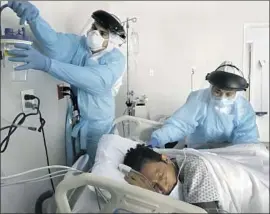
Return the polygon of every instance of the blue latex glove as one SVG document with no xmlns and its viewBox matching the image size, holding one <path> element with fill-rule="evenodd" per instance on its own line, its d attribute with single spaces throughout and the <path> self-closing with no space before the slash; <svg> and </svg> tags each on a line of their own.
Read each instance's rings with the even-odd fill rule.
<svg viewBox="0 0 270 214">
<path fill-rule="evenodd" d="M 17 15 L 20 19 L 20 25 L 22 25 L 26 22 L 24 21 L 30 22 L 34 20 L 38 17 L 39 13 L 39 10 L 32 4 L 26 1 L 8 1 L 8 5 Z"/>
<path fill-rule="evenodd" d="M 25 62 L 26 64 L 16 67 L 15 70 L 23 70 L 32 69 L 45 71 L 49 71 L 51 64 L 51 59 L 46 56 L 45 56 L 35 49 L 30 45 L 22 44 L 15 44 L 15 48 L 20 48 L 18 49 L 9 50 L 8 52 L 10 55 L 14 55 L 11 57 L 9 57 L 9 61 L 16 62 Z"/>
<path fill-rule="evenodd" d="M 153 148 L 159 147 L 159 142 L 156 138 L 152 138 L 148 143 L 148 147 L 149 146 Z"/>
</svg>

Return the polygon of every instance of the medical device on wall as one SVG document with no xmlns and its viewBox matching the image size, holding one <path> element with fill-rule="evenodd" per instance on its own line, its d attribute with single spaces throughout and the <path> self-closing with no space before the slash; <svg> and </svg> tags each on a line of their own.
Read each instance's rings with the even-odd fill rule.
<svg viewBox="0 0 270 214">
<path fill-rule="evenodd" d="M 263 77 L 264 69 L 266 62 L 266 60 L 259 60 L 258 62 L 260 69 L 260 74 L 261 78 L 259 79 L 261 79 L 260 88 L 260 111 L 257 111 L 255 112 L 257 116 L 263 116 L 269 113 L 267 111 L 263 111 Z"/>
<path fill-rule="evenodd" d="M 126 113 L 130 116 L 134 116 L 142 118 L 149 119 L 149 114 L 147 110 L 146 106 L 148 99 L 146 95 L 143 95 L 139 97 L 135 97 L 134 99 L 134 91 L 130 91 L 129 94 L 129 99 L 126 103 L 127 107 L 126 112 L 125 110 L 124 114 Z"/>
<path fill-rule="evenodd" d="M 259 111 L 255 111 L 255 114 L 260 117 L 261 117 L 268 114 L 268 112 L 264 110 L 263 109 L 263 78 L 264 68 L 267 61 L 265 60 L 258 60 L 258 64 L 260 69 L 260 106 Z M 254 41 L 249 41 L 247 42 L 248 52 L 248 79 L 250 85 L 251 83 L 251 76 L 253 75 L 254 63 Z M 248 99 L 251 103 L 251 88 L 249 88 L 248 93 Z"/>
<path fill-rule="evenodd" d="M 12 81 L 25 81 L 27 80 L 27 76 L 28 70 L 16 71 L 15 72 L 14 68 L 25 63 L 16 63 L 8 61 L 8 57 L 10 56 L 8 53 L 9 50 L 14 49 L 14 45 L 17 44 L 23 44 L 32 45 L 32 42 L 29 36 L 26 35 L 26 32 L 24 26 L 20 29 L 16 30 L 12 28 L 5 28 L 4 30 L 4 34 L 2 34 L 2 28 L 1 31 L 1 65 L 3 65 L 3 68 L 8 68 L 9 66 L 13 66 L 12 67 L 11 75 Z M 1 7 L 0 12 L 2 16 L 2 13 L 3 9 L 7 8 L 7 4 L 2 6 Z"/>
<path fill-rule="evenodd" d="M 123 114 L 124 116 L 127 112 L 127 115 L 146 119 L 150 119 L 149 111 L 146 104 L 147 104 L 148 99 L 146 95 L 143 95 L 139 97 L 135 97 L 134 99 L 134 91 L 130 91 L 129 94 L 129 98 L 126 102 L 126 105 L 127 107 Z M 123 123 L 123 130 L 125 133 L 125 129 L 126 130 L 124 126 L 127 126 L 127 136 L 129 136 L 131 131 L 130 122 L 131 121 L 126 121 L 128 122 Z M 124 136 L 126 136 L 125 134 Z"/>
</svg>

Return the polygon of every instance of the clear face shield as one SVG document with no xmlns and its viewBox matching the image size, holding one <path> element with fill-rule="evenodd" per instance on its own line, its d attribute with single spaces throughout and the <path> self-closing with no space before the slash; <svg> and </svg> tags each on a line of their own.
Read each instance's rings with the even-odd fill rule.
<svg viewBox="0 0 270 214">
<path fill-rule="evenodd" d="M 87 44 L 91 51 L 96 52 L 102 51 L 103 50 L 107 48 L 109 41 L 109 31 L 100 26 L 98 23 L 94 22 L 91 27 L 87 32 Z"/>
<path fill-rule="evenodd" d="M 210 85 L 210 90 L 211 100 L 214 104 L 216 106 L 221 107 L 225 107 L 230 106 L 234 103 L 238 96 L 242 95 L 243 96 L 244 95 L 244 91 L 248 88 L 248 84 L 245 79 L 244 80 L 243 74 L 240 69 L 239 69 L 230 62 L 225 61 L 214 71 L 212 72 L 207 74 L 206 79 Z"/>
<path fill-rule="evenodd" d="M 221 89 L 216 86 L 211 86 L 210 91 L 211 89 L 211 101 L 216 105 L 214 106 L 220 107 L 224 107 L 228 106 L 233 105 L 237 97 L 238 96 L 239 96 L 238 92 L 234 90 L 225 90 Z"/>
<path fill-rule="evenodd" d="M 117 35 L 104 28 L 96 22 L 94 22 L 89 30 L 88 30 L 86 35 L 87 39 L 87 44 L 91 51 L 96 52 L 94 53 L 102 51 L 106 49 L 111 50 L 111 49 L 119 47 L 123 42 L 123 39 L 121 38 Z"/>
</svg>

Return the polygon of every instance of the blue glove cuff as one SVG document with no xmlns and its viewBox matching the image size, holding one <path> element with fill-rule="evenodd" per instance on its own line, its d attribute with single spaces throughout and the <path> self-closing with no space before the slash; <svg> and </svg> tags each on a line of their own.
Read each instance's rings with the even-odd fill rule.
<svg viewBox="0 0 270 214">
<path fill-rule="evenodd" d="M 149 146 L 150 144 L 153 148 L 159 146 L 160 143 L 159 142 L 156 138 L 152 138 L 149 143 Z"/>
<path fill-rule="evenodd" d="M 44 67 L 43 71 L 48 72 L 49 72 L 49 71 L 51 67 L 51 60 L 48 56 L 47 58 L 46 56 L 45 61 Z"/>
</svg>

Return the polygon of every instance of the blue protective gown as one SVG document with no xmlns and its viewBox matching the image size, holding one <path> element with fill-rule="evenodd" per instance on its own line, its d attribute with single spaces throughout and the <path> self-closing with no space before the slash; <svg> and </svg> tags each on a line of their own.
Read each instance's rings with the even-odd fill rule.
<svg viewBox="0 0 270 214">
<path fill-rule="evenodd" d="M 86 37 L 72 34 L 58 33 L 53 30 L 39 15 L 33 22 L 29 23 L 31 29 L 36 39 L 41 52 L 51 58 L 51 66 L 48 73 L 58 79 L 66 82 L 70 84 L 72 88 L 76 88 L 76 92 L 81 119 L 79 123 L 72 130 L 70 121 L 72 110 L 69 106 L 67 118 L 66 132 L 67 156 L 67 165 L 72 165 L 71 129 L 72 131 L 72 136 L 78 138 L 81 150 L 86 148 L 92 162 L 94 160 L 97 144 L 101 136 L 110 132 L 112 128 L 112 123 L 115 117 L 115 101 L 112 92 L 112 88 L 115 83 L 123 74 L 125 70 L 125 57 L 117 48 L 113 49 L 102 56 L 96 61 L 91 58 L 92 54 L 86 44 Z"/>
<path fill-rule="evenodd" d="M 152 134 L 152 138 L 155 138 L 158 142 L 160 146 L 164 146 L 167 142 L 186 141 L 189 147 L 196 148 L 208 143 L 212 144 L 215 143 L 230 143 L 234 144 L 247 143 L 257 143 L 259 138 L 258 129 L 256 123 L 256 115 L 250 103 L 242 96 L 237 96 L 233 105 L 222 108 L 217 108 L 214 104 L 211 93 L 211 88 L 195 91 L 190 94 L 185 104 L 179 109 L 167 120 L 162 128 L 157 130 Z"/>
</svg>

